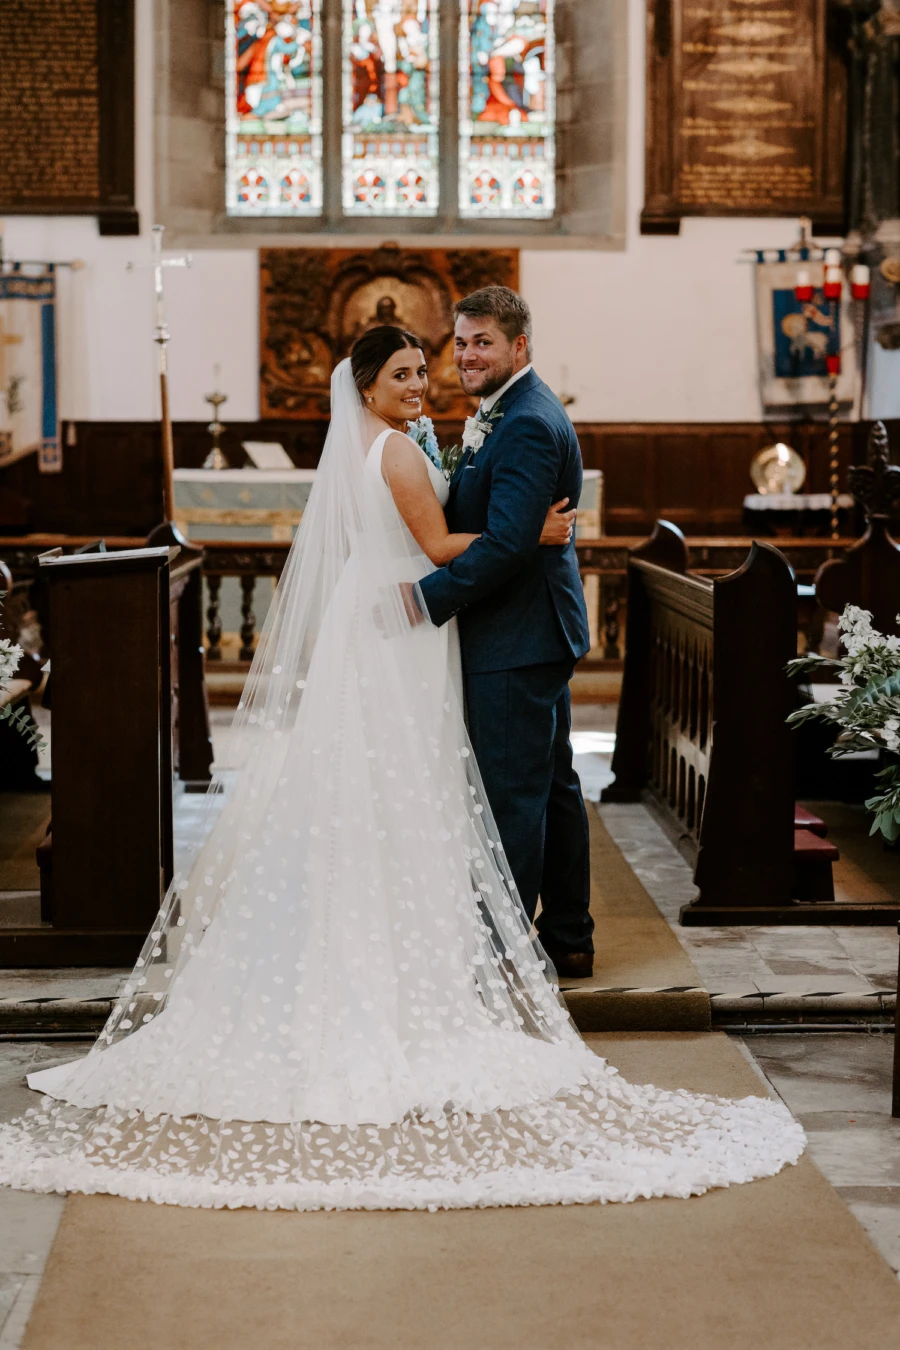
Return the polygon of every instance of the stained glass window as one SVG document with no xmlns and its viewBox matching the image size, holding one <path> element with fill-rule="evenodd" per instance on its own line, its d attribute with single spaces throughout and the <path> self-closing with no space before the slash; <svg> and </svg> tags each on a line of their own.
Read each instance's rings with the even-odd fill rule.
<svg viewBox="0 0 900 1350">
<path fill-rule="evenodd" d="M 226 204 L 230 215 L 270 216 L 320 214 L 322 207 L 322 72 L 320 0 L 229 0 L 227 11 L 226 56 L 227 90 L 227 147 Z"/>
<path fill-rule="evenodd" d="M 344 0 L 343 55 L 343 208 L 347 215 L 435 215 L 438 204 L 438 123 L 439 119 L 438 0 Z"/>
<path fill-rule="evenodd" d="M 553 215 L 555 201 L 553 0 L 460 0 L 459 87 L 460 151 L 459 211 L 465 217 L 545 218 Z"/>
</svg>

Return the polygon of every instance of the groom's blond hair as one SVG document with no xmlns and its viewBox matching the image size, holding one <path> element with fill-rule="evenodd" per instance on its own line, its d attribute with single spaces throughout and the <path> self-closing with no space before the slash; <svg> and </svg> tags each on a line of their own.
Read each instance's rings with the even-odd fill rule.
<svg viewBox="0 0 900 1350">
<path fill-rule="evenodd" d="M 492 318 L 510 341 L 521 335 L 525 335 L 527 342 L 526 354 L 530 362 L 532 355 L 532 317 L 528 304 L 517 292 L 505 286 L 493 285 L 476 291 L 458 301 L 453 308 L 456 318 L 462 315 L 472 318 Z"/>
</svg>

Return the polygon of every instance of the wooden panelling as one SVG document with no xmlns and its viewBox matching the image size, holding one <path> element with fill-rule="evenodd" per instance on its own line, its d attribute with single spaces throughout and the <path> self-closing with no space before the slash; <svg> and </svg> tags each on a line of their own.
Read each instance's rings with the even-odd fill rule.
<svg viewBox="0 0 900 1350">
<path fill-rule="evenodd" d="M 576 423 L 586 467 L 601 469 L 605 476 L 606 513 L 605 534 L 647 536 L 658 518 L 669 519 L 690 535 L 735 535 L 749 532 L 742 518 L 742 498 L 753 489 L 748 470 L 754 453 L 774 440 L 787 440 L 807 464 L 806 492 L 828 491 L 828 436 L 825 424 L 719 423 L 634 424 Z M 147 422 L 81 422 L 64 425 L 63 471 L 54 475 L 39 475 L 35 456 L 0 470 L 0 499 L 5 489 L 26 504 L 6 521 L 0 512 L 0 531 L 114 535 L 146 535 L 162 518 L 162 475 L 158 424 Z M 247 462 L 241 443 L 248 440 L 279 441 L 298 467 L 315 467 L 327 427 L 325 420 L 229 423 L 222 438 L 222 448 L 234 468 Z M 198 467 L 210 449 L 210 438 L 204 422 L 179 422 L 174 426 L 176 465 Z M 846 490 L 848 465 L 864 462 L 868 423 L 841 426 L 841 487 Z M 462 428 L 454 421 L 435 423 L 442 442 L 458 439 Z M 887 427 L 895 456 L 900 448 L 900 419 Z"/>
<path fill-rule="evenodd" d="M 657 518 L 669 519 L 687 534 L 747 534 L 747 526 L 742 517 L 743 497 L 754 490 L 749 471 L 752 457 L 766 445 L 781 439 L 793 446 L 808 465 L 804 491 L 819 492 L 828 491 L 828 432 L 824 424 L 721 423 L 675 424 L 615 424 L 578 423 L 577 428 L 585 466 L 602 470 L 605 476 L 606 534 L 649 534 Z M 845 491 L 848 465 L 864 460 L 865 425 L 845 425 L 840 428 L 841 482 Z M 893 440 L 900 445 L 900 424 L 895 424 Z"/>
</svg>

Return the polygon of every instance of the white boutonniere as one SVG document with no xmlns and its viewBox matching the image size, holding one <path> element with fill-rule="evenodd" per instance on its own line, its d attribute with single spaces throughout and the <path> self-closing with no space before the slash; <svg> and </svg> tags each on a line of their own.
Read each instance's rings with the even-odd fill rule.
<svg viewBox="0 0 900 1350">
<path fill-rule="evenodd" d="M 479 411 L 476 416 L 467 418 L 464 425 L 462 445 L 455 445 L 442 452 L 442 469 L 448 481 L 453 476 L 464 454 L 470 450 L 473 458 L 482 447 L 487 437 L 494 428 L 494 424 L 502 418 L 503 412 L 497 404 L 489 412 Z"/>
</svg>

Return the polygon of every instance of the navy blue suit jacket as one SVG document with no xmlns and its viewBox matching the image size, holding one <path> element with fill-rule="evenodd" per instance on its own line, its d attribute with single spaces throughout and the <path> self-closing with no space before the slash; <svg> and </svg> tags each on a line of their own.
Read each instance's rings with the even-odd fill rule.
<svg viewBox="0 0 900 1350">
<path fill-rule="evenodd" d="M 496 405 L 502 412 L 478 452 L 466 454 L 452 481 L 446 513 L 450 531 L 481 535 L 460 557 L 420 581 L 421 594 L 432 622 L 439 626 L 458 614 L 463 667 L 467 673 L 483 673 L 569 659 L 578 660 L 589 648 L 588 623 L 574 545 L 541 547 L 538 542 L 550 504 L 567 496 L 572 507 L 578 504 L 582 485 L 582 461 L 575 431 L 560 401 L 532 370 L 515 382 Z"/>
</svg>

